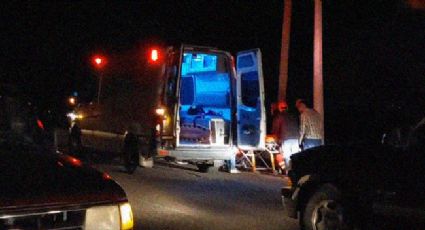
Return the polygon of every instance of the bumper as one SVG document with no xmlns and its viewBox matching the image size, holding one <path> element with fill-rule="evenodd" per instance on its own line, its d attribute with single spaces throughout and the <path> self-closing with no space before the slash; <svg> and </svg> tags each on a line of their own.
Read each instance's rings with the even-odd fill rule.
<svg viewBox="0 0 425 230">
<path fill-rule="evenodd" d="M 193 147 L 195 148 L 179 148 L 167 150 L 161 149 L 157 149 L 158 156 L 163 157 L 167 156 L 172 157 L 178 160 L 230 160 L 236 156 L 233 149 L 229 147 L 219 148 L 209 147 L 211 148 L 199 148 Z"/>
<path fill-rule="evenodd" d="M 282 203 L 284 208 L 284 211 L 285 215 L 291 218 L 297 218 L 297 201 L 292 198 L 293 191 L 292 190 L 290 187 L 283 187 L 281 190 L 282 199 Z"/>
</svg>

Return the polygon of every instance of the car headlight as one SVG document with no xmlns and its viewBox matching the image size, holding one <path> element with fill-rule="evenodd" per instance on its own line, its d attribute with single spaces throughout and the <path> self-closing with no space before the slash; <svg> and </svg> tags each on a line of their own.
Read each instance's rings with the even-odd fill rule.
<svg viewBox="0 0 425 230">
<path fill-rule="evenodd" d="M 129 203 L 124 203 L 120 205 L 120 214 L 121 226 L 121 230 L 129 230 L 133 229 L 133 224 L 134 226 L 133 220 L 133 216 L 131 207 Z"/>
<path fill-rule="evenodd" d="M 85 229 L 88 230 L 100 230 L 98 229 L 107 230 L 129 230 L 133 229 L 133 217 L 131 207 L 129 203 L 122 203 L 124 204 L 116 205 L 100 206 L 92 207 L 86 210 Z"/>
</svg>

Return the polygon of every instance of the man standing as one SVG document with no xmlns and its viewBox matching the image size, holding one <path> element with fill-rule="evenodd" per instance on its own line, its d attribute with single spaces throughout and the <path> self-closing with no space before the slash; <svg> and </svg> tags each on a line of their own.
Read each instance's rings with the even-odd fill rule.
<svg viewBox="0 0 425 230">
<path fill-rule="evenodd" d="M 291 155 L 300 151 L 298 141 L 299 137 L 298 124 L 296 117 L 288 113 L 288 107 L 286 102 L 280 101 L 277 106 L 277 109 L 273 113 L 274 117 L 273 118 L 273 128 L 272 133 L 276 138 L 278 143 L 281 147 L 283 151 L 283 155 L 284 161 L 280 161 L 278 162 L 283 170 L 288 163 Z"/>
<path fill-rule="evenodd" d="M 304 150 L 307 149 L 322 145 L 323 141 L 323 129 L 321 120 L 321 116 L 318 112 L 313 109 L 309 108 L 306 103 L 304 99 L 298 99 L 296 102 L 296 106 L 300 114 L 300 133 L 299 144 L 302 145 Z"/>
</svg>

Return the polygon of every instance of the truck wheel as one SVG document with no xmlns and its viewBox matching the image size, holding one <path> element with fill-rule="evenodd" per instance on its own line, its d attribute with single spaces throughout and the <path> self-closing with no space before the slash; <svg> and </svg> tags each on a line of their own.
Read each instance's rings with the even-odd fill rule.
<svg viewBox="0 0 425 230">
<path fill-rule="evenodd" d="M 137 168 L 139 164 L 139 156 L 138 152 L 132 151 L 125 151 L 123 155 L 124 155 L 124 165 L 127 172 L 127 173 L 132 174 L 134 173 Z M 130 149 L 134 149 L 134 147 L 130 147 L 128 146 L 124 148 L 128 150 Z"/>
<path fill-rule="evenodd" d="M 207 172 L 211 171 L 211 168 L 213 168 L 213 166 L 208 164 L 197 164 L 197 165 L 199 172 L 205 173 L 209 173 Z"/>
<path fill-rule="evenodd" d="M 135 135 L 130 133 L 125 137 L 124 144 L 123 159 L 124 157 L 124 166 L 126 170 L 129 174 L 133 174 L 139 165 L 139 154 L 138 137 Z"/>
<path fill-rule="evenodd" d="M 306 230 L 346 230 L 350 229 L 347 225 L 344 213 L 344 209 L 341 202 L 341 197 L 340 193 L 337 188 L 330 184 L 325 184 L 318 189 L 310 198 L 305 207 L 301 212 L 300 221 L 301 229 Z"/>
</svg>

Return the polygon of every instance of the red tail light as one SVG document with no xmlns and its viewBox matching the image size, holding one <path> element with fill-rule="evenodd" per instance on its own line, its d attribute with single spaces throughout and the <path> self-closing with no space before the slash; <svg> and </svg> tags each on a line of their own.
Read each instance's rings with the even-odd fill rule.
<svg viewBox="0 0 425 230">
<path fill-rule="evenodd" d="M 37 120 L 37 125 L 40 129 L 44 130 L 44 125 L 42 121 L 38 119 Z"/>
<path fill-rule="evenodd" d="M 104 172 L 102 175 L 103 179 L 108 180 L 112 179 L 112 178 L 109 174 Z"/>
<path fill-rule="evenodd" d="M 78 159 L 71 156 L 66 156 L 66 161 L 67 159 L 68 163 L 72 165 L 72 166 L 79 167 L 83 165 L 82 161 Z"/>
</svg>

